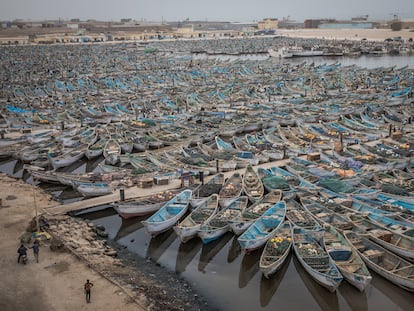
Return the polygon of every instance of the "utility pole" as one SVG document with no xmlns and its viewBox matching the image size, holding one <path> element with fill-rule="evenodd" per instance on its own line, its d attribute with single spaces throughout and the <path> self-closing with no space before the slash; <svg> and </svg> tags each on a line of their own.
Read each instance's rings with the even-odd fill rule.
<svg viewBox="0 0 414 311">
<path fill-rule="evenodd" d="M 33 200 L 35 211 L 36 228 L 36 232 L 40 232 L 40 228 L 38 210 L 36 200 L 35 182 L 36 180 L 34 176 L 33 175 L 33 171 L 45 170 L 43 168 L 29 165 L 24 165 L 24 167 L 23 168 L 27 170 L 31 173 L 32 179 L 32 186 L 33 196 Z"/>
</svg>

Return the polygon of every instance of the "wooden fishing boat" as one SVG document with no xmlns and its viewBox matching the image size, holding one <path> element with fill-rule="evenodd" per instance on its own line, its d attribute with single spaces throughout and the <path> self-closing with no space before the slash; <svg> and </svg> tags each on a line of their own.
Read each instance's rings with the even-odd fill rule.
<svg viewBox="0 0 414 311">
<path fill-rule="evenodd" d="M 312 214 L 305 210 L 302 205 L 292 198 L 286 201 L 287 210 L 286 213 L 286 218 L 291 222 L 293 226 L 299 227 L 309 231 L 313 231 L 313 236 L 319 241 L 321 241 L 323 237 L 323 228 L 319 222 L 315 220 Z"/>
<path fill-rule="evenodd" d="M 350 244 L 352 244 L 368 267 L 392 283 L 406 290 L 413 292 L 414 290 L 414 265 L 410 262 L 397 255 L 367 238 L 363 235 L 359 235 L 357 232 L 345 231 L 344 235 Z"/>
<path fill-rule="evenodd" d="M 224 151 L 228 153 L 233 154 L 237 160 L 238 166 L 241 167 L 246 167 L 248 164 L 255 165 L 259 164 L 260 159 L 255 157 L 254 158 L 254 153 L 251 151 L 239 151 L 230 143 L 225 141 L 221 138 L 218 136 L 215 137 L 216 146 L 219 151 Z"/>
<path fill-rule="evenodd" d="M 110 184 L 106 183 L 93 183 L 95 182 L 87 183 L 83 182 L 76 187 L 76 190 L 80 193 L 85 197 L 89 197 L 100 196 L 110 194 L 112 193 L 114 189 Z"/>
<path fill-rule="evenodd" d="M 242 186 L 242 177 L 239 173 L 235 172 L 237 173 L 232 174 L 224 183 L 222 187 L 219 192 L 219 203 L 222 208 L 226 207 L 227 205 L 242 194 L 243 187 Z"/>
<path fill-rule="evenodd" d="M 216 149 L 214 149 L 209 146 L 205 144 L 198 143 L 197 145 L 201 152 L 210 157 L 214 158 L 218 163 L 220 171 L 224 171 L 223 172 L 235 170 L 237 166 L 237 162 L 234 158 L 233 154 L 225 151 L 221 151 Z"/>
<path fill-rule="evenodd" d="M 266 210 L 263 215 L 256 219 L 254 223 L 249 227 L 247 229 L 243 234 L 239 236 L 238 241 L 242 249 L 247 253 L 257 249 L 264 245 L 268 239 L 272 237 L 279 226 L 281 225 L 285 218 L 286 212 L 286 203 L 283 201 L 279 201 Z"/>
<path fill-rule="evenodd" d="M 414 223 L 400 218 L 396 219 L 391 216 L 371 213 L 367 215 L 369 219 L 385 227 L 390 229 L 394 232 L 408 236 L 414 238 Z M 397 218 L 399 216 L 393 216 Z"/>
<path fill-rule="evenodd" d="M 103 155 L 105 159 L 105 164 L 115 165 L 120 161 L 121 149 L 121 148 L 118 142 L 114 139 L 110 138 L 105 145 L 103 152 Z"/>
<path fill-rule="evenodd" d="M 84 156 L 87 145 L 85 144 L 73 149 L 72 149 L 62 154 L 55 157 L 50 158 L 50 162 L 52 166 L 55 170 L 62 167 L 66 167 L 80 160 Z"/>
<path fill-rule="evenodd" d="M 189 215 L 176 225 L 173 228 L 177 235 L 180 239 L 183 244 L 196 236 L 198 231 L 203 224 L 211 219 L 219 211 L 218 198 L 218 194 L 212 194 L 203 200 L 195 209 L 191 211 Z"/>
<path fill-rule="evenodd" d="M 251 202 L 254 203 L 262 198 L 264 194 L 264 187 L 262 182 L 257 173 L 256 173 L 251 165 L 248 165 L 245 170 L 242 179 L 242 187 L 244 192 L 248 197 Z"/>
<path fill-rule="evenodd" d="M 293 247 L 296 256 L 303 267 L 314 280 L 321 285 L 326 288 L 331 292 L 335 292 L 343 279 L 342 275 L 326 251 L 315 239 L 312 235 L 312 231 L 307 230 L 293 225 L 292 229 Z"/>
<path fill-rule="evenodd" d="M 145 215 L 150 214 L 154 212 L 159 210 L 164 204 L 174 198 L 178 194 L 183 190 L 181 189 L 175 189 L 173 190 L 169 190 L 136 199 L 134 199 L 112 203 L 111 205 L 117 212 L 121 217 L 126 219 Z"/>
<path fill-rule="evenodd" d="M 286 221 L 287 222 L 282 223 L 274 233 L 273 237 L 268 239 L 261 255 L 259 263 L 259 267 L 263 275 L 267 278 L 269 278 L 280 269 L 285 262 L 289 256 L 290 251 L 292 246 L 292 230 L 290 222 Z"/>
<path fill-rule="evenodd" d="M 193 208 L 197 207 L 199 203 L 200 203 L 205 199 L 213 194 L 218 194 L 223 186 L 224 182 L 224 174 L 220 173 L 215 175 L 208 181 L 208 182 L 200 186 L 194 194 L 190 202 Z"/>
<path fill-rule="evenodd" d="M 102 137 L 97 140 L 89 144 L 85 152 L 85 155 L 89 160 L 100 156 L 103 154 L 103 151 L 107 142 L 107 138 L 103 137 Z"/>
<path fill-rule="evenodd" d="M 230 230 L 230 226 L 228 222 L 241 214 L 247 206 L 248 200 L 247 196 L 239 196 L 232 201 L 218 212 L 208 221 L 203 224 L 200 228 L 197 233 L 200 238 L 204 244 L 209 243 L 223 236 L 226 232 Z"/>
<path fill-rule="evenodd" d="M 282 190 L 274 190 L 267 194 L 261 199 L 245 209 L 242 213 L 239 218 L 229 221 L 230 226 L 232 230 L 236 235 L 240 235 L 242 233 L 252 224 L 260 217 L 272 206 L 276 203 L 280 201 L 282 197 Z"/>
<path fill-rule="evenodd" d="M 349 242 L 331 225 L 324 225 L 324 246 L 327 252 L 345 279 L 352 285 L 361 291 L 364 291 L 366 287 L 370 284 L 372 277 L 363 261 L 357 252 Z"/>
<path fill-rule="evenodd" d="M 192 190 L 184 190 L 162 206 L 156 213 L 151 216 L 145 221 L 142 222 L 147 232 L 153 237 L 169 229 L 178 222 L 181 217 L 186 213 L 189 207 L 191 196 L 192 198 Z"/>
<path fill-rule="evenodd" d="M 354 222 L 354 228 L 351 230 L 360 234 L 366 234 L 370 240 L 371 240 L 394 253 L 400 256 L 410 259 L 414 259 L 414 237 L 397 233 L 390 229 L 391 228 L 384 227 L 364 216 L 356 215 L 350 215 L 351 220 Z"/>
</svg>

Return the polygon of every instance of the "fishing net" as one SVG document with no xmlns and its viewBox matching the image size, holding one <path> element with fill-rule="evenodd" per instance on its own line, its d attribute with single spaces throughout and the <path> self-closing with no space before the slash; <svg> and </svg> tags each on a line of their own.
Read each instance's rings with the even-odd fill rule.
<svg viewBox="0 0 414 311">
<path fill-rule="evenodd" d="M 409 194 L 409 192 L 407 190 L 392 184 L 386 183 L 385 183 L 381 185 L 381 190 L 384 192 L 396 195 L 408 196 Z"/>
<path fill-rule="evenodd" d="M 202 186 L 199 191 L 198 194 L 200 197 L 207 197 L 215 193 L 219 193 L 220 189 L 221 189 L 222 185 L 218 184 L 206 184 Z"/>
<path fill-rule="evenodd" d="M 262 179 L 262 182 L 265 187 L 269 189 L 273 189 L 288 190 L 289 188 L 289 183 L 282 178 L 277 176 L 273 176 L 269 177 L 266 177 Z"/>
<path fill-rule="evenodd" d="M 350 193 L 354 191 L 355 189 L 349 184 L 340 180 L 336 179 L 325 178 L 325 179 L 320 180 L 318 184 L 323 187 L 337 193 Z"/>
</svg>

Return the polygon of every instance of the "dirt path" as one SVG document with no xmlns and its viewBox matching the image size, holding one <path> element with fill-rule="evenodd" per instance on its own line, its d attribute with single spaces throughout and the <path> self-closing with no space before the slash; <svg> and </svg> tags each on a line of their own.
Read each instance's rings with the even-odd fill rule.
<svg viewBox="0 0 414 311">
<path fill-rule="evenodd" d="M 17 249 L 19 245 L 19 238 L 25 230 L 31 217 L 35 216 L 33 193 L 30 186 L 21 181 L 10 178 L 4 175 L 0 175 L 0 196 L 2 203 L 0 210 L 0 231 L 1 235 L 0 244 L 1 261 L 0 266 L 1 280 L 0 285 L 0 311 L 12 311 L 29 310 L 33 311 L 60 310 L 147 310 L 139 305 L 132 301 L 124 291 L 93 270 L 85 263 L 69 252 L 52 252 L 46 243 L 41 243 L 39 264 L 35 262 L 32 250 L 28 249 L 28 265 L 17 264 Z M 37 206 L 45 207 L 56 204 L 45 194 L 37 190 L 36 195 Z M 91 304 L 86 304 L 83 287 L 87 278 L 94 284 L 91 296 Z"/>
</svg>

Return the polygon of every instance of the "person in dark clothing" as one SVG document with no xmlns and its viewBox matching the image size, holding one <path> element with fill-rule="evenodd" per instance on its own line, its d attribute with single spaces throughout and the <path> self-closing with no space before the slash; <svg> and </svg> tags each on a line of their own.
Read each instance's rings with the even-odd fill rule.
<svg viewBox="0 0 414 311">
<path fill-rule="evenodd" d="M 18 248 L 17 253 L 19 254 L 17 262 L 20 263 L 20 260 L 22 256 L 27 256 L 27 249 L 22 243 L 21 246 Z"/>
<path fill-rule="evenodd" d="M 86 302 L 89 303 L 90 303 L 91 291 L 92 286 L 93 288 L 93 283 L 91 283 L 88 279 L 84 286 L 85 293 L 86 297 Z"/>
<path fill-rule="evenodd" d="M 29 248 L 33 249 L 33 253 L 37 263 L 39 262 L 39 241 L 37 240 L 35 240 L 33 246 Z"/>
</svg>

